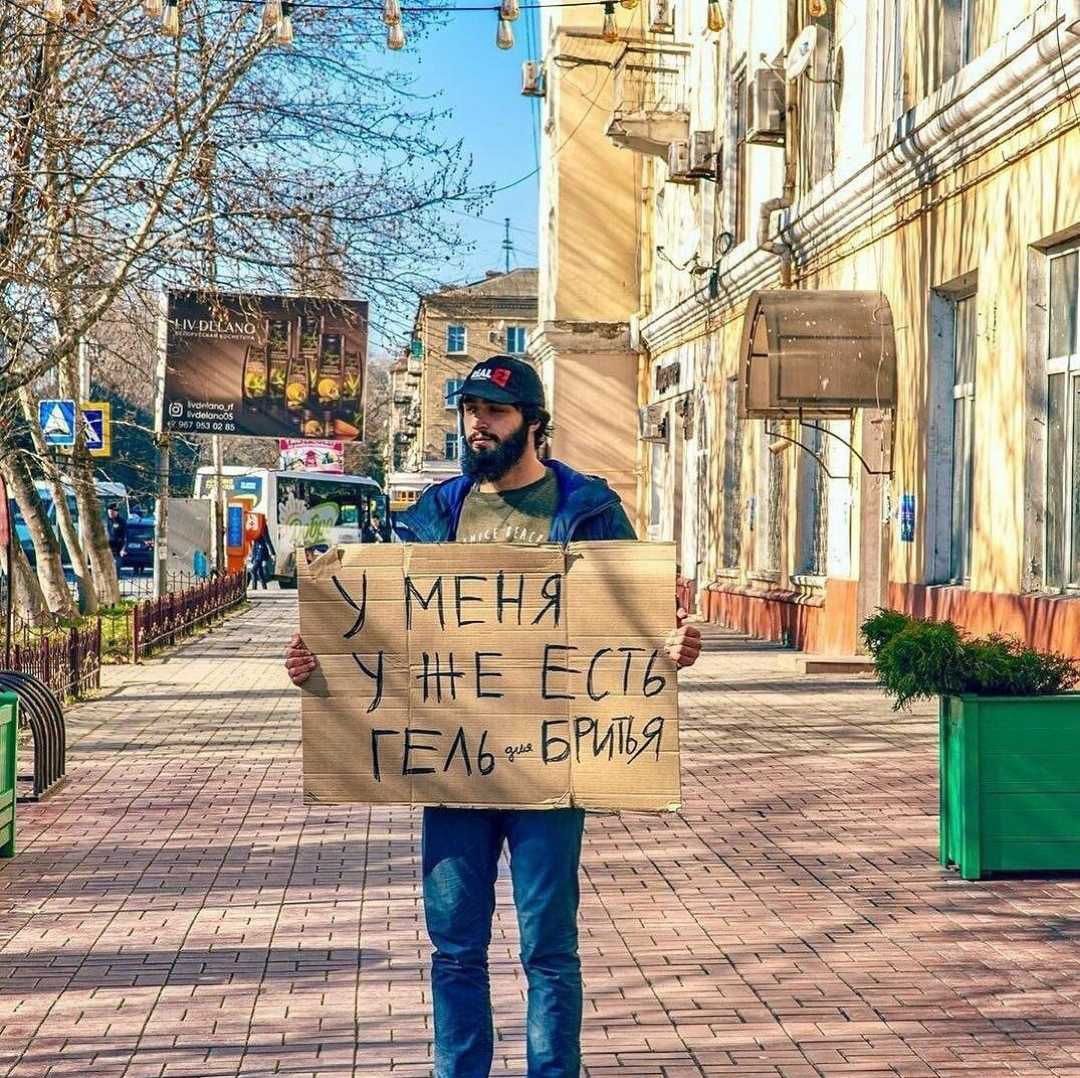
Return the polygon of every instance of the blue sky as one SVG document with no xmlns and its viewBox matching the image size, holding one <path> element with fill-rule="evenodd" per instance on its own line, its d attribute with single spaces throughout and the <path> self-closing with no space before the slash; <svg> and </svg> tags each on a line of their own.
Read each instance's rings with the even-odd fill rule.
<svg viewBox="0 0 1080 1078">
<path fill-rule="evenodd" d="M 495 47 L 496 17 L 493 11 L 463 12 L 449 16 L 445 25 L 435 28 L 423 39 L 407 37 L 406 49 L 392 58 L 414 66 L 422 92 L 440 94 L 439 104 L 453 111 L 442 131 L 448 140 L 463 140 L 463 153 L 473 156 L 473 184 L 505 185 L 536 169 L 538 100 L 520 95 L 522 62 L 539 57 L 537 10 L 525 10 L 514 24 L 515 47 L 507 51 Z M 482 212 L 482 220 L 463 214 L 456 216 L 464 238 L 474 246 L 462 254 L 458 266 L 448 266 L 455 283 L 482 278 L 486 270 L 505 268 L 503 218 L 511 218 L 512 266 L 537 266 L 537 179 L 535 175 L 507 191 L 497 194 Z M 404 19 L 408 36 L 408 14 Z"/>
</svg>

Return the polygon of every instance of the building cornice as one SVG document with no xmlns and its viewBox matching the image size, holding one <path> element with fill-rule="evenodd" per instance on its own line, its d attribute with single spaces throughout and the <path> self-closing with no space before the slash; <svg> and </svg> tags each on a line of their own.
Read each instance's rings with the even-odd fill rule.
<svg viewBox="0 0 1080 1078">
<path fill-rule="evenodd" d="M 843 173 L 833 173 L 808 192 L 781 219 L 780 236 L 802 266 L 839 247 L 872 221 L 953 174 L 991 148 L 1032 125 L 1036 118 L 1067 98 L 1071 88 L 1080 85 L 1080 37 L 1064 28 L 1080 17 L 1080 0 L 1048 0 L 965 68 L 866 145 L 860 158 Z M 717 264 L 718 298 L 705 302 L 706 282 L 673 305 L 642 318 L 640 335 L 653 353 L 665 351 L 730 318 L 754 290 L 777 284 L 781 259 L 749 242 L 733 250 Z"/>
</svg>

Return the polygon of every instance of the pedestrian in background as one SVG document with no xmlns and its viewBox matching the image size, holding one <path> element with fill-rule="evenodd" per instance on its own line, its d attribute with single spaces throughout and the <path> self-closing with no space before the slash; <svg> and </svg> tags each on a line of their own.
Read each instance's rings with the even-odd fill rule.
<svg viewBox="0 0 1080 1078">
<path fill-rule="evenodd" d="M 254 542 L 249 555 L 249 566 L 251 577 L 251 587 L 256 588 L 261 582 L 263 590 L 267 590 L 268 582 L 276 555 L 264 524 L 263 529 Z"/>
<path fill-rule="evenodd" d="M 126 521 L 120 516 L 119 507 L 116 503 L 110 503 L 107 508 L 107 528 L 108 542 L 114 561 L 118 580 L 121 572 L 122 558 L 126 548 L 127 536 L 127 528 Z"/>
</svg>

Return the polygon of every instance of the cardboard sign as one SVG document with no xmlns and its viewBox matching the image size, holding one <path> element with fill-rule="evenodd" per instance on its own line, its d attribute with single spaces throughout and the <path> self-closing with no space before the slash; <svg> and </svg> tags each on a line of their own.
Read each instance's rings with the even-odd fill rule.
<svg viewBox="0 0 1080 1078">
<path fill-rule="evenodd" d="M 605 809 L 675 810 L 680 802 L 677 673 L 664 645 L 674 626 L 675 566 L 672 544 L 605 542 L 530 547 L 499 544 L 360 544 L 332 549 L 300 570 L 300 631 L 320 663 L 302 691 L 304 791 L 307 802 L 357 802 L 516 808 L 588 807 Z"/>
</svg>

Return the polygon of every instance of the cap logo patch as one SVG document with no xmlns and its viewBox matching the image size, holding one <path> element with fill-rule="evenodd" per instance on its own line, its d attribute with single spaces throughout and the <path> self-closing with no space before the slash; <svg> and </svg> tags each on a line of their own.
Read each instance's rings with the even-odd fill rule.
<svg viewBox="0 0 1080 1078">
<path fill-rule="evenodd" d="M 491 380 L 499 386 L 505 388 L 511 376 L 511 371 L 504 368 L 493 368 L 491 372 Z"/>
</svg>

